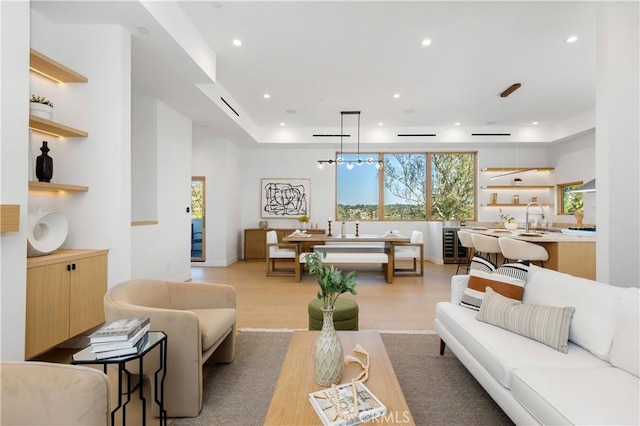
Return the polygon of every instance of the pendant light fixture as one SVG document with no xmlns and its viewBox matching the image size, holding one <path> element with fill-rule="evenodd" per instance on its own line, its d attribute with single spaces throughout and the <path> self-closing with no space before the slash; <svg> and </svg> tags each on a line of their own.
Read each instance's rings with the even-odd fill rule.
<svg viewBox="0 0 640 426">
<path fill-rule="evenodd" d="M 335 160 L 331 159 L 327 160 L 318 160 L 317 165 L 318 169 L 324 169 L 326 164 L 333 165 L 334 163 L 338 165 L 345 164 L 348 170 L 352 170 L 355 165 L 370 164 L 368 165 L 374 164 L 378 170 L 382 169 L 385 163 L 381 160 L 375 160 L 370 157 L 365 160 L 360 159 L 360 111 L 342 111 L 341 114 L 340 143 L 340 155 Z M 344 121 L 344 115 L 357 115 L 357 156 L 355 161 L 344 161 L 343 152 Z"/>
</svg>

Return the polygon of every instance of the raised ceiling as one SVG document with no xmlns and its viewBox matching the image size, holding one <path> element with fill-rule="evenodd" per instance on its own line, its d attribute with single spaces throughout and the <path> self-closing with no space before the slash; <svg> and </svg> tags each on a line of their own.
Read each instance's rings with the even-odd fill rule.
<svg viewBox="0 0 640 426">
<path fill-rule="evenodd" d="M 595 104 L 595 2 L 527 2 L 343 1 L 219 2 L 199 1 L 161 2 L 172 8 L 174 21 L 188 24 L 177 30 L 157 15 L 149 2 L 32 2 L 32 9 L 57 24 L 120 24 L 133 33 L 133 96 L 157 97 L 191 118 L 198 133 L 216 137 L 226 137 L 241 143 L 323 143 L 313 133 L 339 134 L 340 110 L 361 110 L 363 137 L 372 142 L 419 142 L 421 138 L 397 138 L 398 133 L 439 135 L 434 141 L 469 140 L 471 132 L 516 134 L 530 142 L 549 142 L 562 133 L 556 130 L 577 117 L 591 117 Z M 215 70 L 204 69 L 188 43 L 196 40 L 204 43 L 215 58 Z M 498 95 L 515 82 L 523 86 L 504 99 Z M 233 114 L 218 98 L 222 97 L 240 116 Z M 142 36 L 137 27 L 149 28 L 150 33 Z M 573 43 L 564 42 L 571 35 L 579 38 Z M 427 47 L 421 44 L 425 38 L 432 42 Z M 232 40 L 242 40 L 242 46 L 235 46 Z"/>
</svg>

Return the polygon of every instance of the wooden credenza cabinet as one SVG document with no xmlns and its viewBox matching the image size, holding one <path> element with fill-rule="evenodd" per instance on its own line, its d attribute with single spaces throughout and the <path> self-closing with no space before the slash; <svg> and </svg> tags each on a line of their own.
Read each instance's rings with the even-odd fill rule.
<svg viewBox="0 0 640 426">
<path fill-rule="evenodd" d="M 295 231 L 295 229 L 281 228 L 250 228 L 244 230 L 244 253 L 243 257 L 245 261 L 266 261 L 266 234 L 268 231 L 275 230 L 278 237 L 278 241 L 282 242 L 283 238 Z M 308 229 L 307 232 L 311 234 L 326 234 L 326 229 Z M 308 250 L 307 246 L 304 250 Z"/>
<path fill-rule="evenodd" d="M 107 250 L 91 250 L 61 249 L 50 255 L 27 259 L 26 331 L 25 336 L 25 358 L 29 359 L 51 348 L 100 324 L 105 322 L 103 300 L 107 287 Z"/>
</svg>

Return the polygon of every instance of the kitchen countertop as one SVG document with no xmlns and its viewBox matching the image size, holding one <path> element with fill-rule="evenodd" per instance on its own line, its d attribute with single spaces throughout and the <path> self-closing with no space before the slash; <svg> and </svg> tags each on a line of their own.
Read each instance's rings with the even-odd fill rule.
<svg viewBox="0 0 640 426">
<path fill-rule="evenodd" d="M 580 242 L 582 243 L 595 242 L 596 238 L 593 236 L 589 236 L 565 234 L 558 232 L 531 231 L 536 235 L 520 235 L 526 231 L 523 229 L 518 229 L 514 231 L 508 231 L 505 229 L 475 229 L 471 226 L 460 227 L 470 232 L 497 237 L 503 236 L 529 242 L 540 243 Z"/>
</svg>

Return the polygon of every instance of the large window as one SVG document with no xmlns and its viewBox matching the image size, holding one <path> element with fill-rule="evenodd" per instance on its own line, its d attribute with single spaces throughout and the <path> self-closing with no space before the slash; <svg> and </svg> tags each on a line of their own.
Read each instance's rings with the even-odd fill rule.
<svg viewBox="0 0 640 426">
<path fill-rule="evenodd" d="M 578 182 L 573 182 L 561 184 L 558 184 L 557 188 L 558 200 L 558 215 L 567 214 L 567 215 L 583 211 L 583 199 L 584 194 L 579 192 L 572 192 L 584 183 L 580 181 Z"/>
<path fill-rule="evenodd" d="M 395 220 L 475 220 L 476 202 L 476 153 L 405 153 L 365 154 L 363 157 L 383 160 L 384 168 L 379 170 L 371 164 L 354 165 L 353 169 L 348 169 L 345 164 L 337 166 L 337 205 L 336 220 Z M 345 162 L 357 160 L 356 154 L 343 154 Z"/>
<path fill-rule="evenodd" d="M 430 198 L 430 220 L 475 220 L 475 168 L 475 153 L 431 153 L 430 158 L 431 185 Z"/>
</svg>

